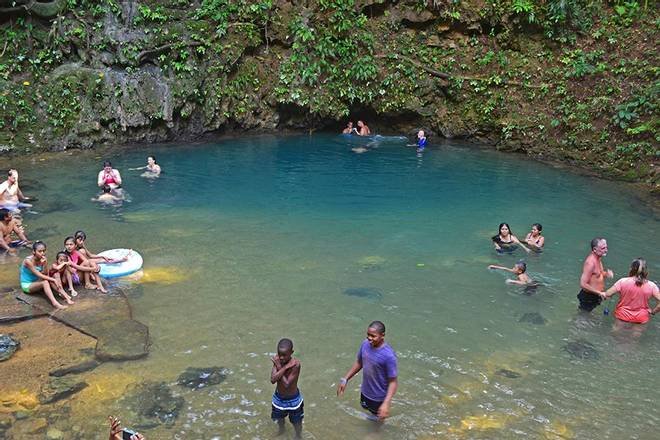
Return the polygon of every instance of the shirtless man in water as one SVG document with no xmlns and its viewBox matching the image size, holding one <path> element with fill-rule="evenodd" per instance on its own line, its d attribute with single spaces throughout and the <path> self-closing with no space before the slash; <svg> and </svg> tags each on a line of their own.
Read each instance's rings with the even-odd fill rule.
<svg viewBox="0 0 660 440">
<path fill-rule="evenodd" d="M 0 185 L 0 207 L 4 207 L 11 210 L 16 210 L 20 208 L 29 208 L 33 205 L 22 202 L 27 199 L 20 189 L 18 183 L 18 172 L 14 169 L 9 169 L 7 180 Z"/>
<path fill-rule="evenodd" d="M 273 366 L 271 374 L 271 383 L 277 383 L 276 390 L 272 398 L 272 409 L 271 418 L 278 423 L 279 431 L 278 435 L 284 434 L 285 426 L 284 422 L 287 415 L 294 428 L 296 438 L 301 438 L 302 426 L 302 422 L 304 415 L 304 407 L 303 398 L 298 388 L 297 384 L 299 377 L 301 365 L 299 360 L 293 357 L 293 344 L 290 339 L 284 338 L 279 341 L 277 348 L 277 354 L 272 358 Z"/>
<path fill-rule="evenodd" d="M 606 239 L 598 237 L 591 240 L 591 252 L 586 258 L 584 262 L 580 283 L 581 290 L 577 296 L 579 303 L 578 309 L 589 313 L 603 301 L 599 293 L 605 291 L 605 278 L 613 278 L 614 274 L 610 269 L 605 270 L 601 258 L 607 255 L 608 249 Z"/>
<path fill-rule="evenodd" d="M 23 229 L 13 217 L 11 211 L 3 208 L 0 211 L 0 251 L 5 251 L 11 254 L 15 254 L 16 252 L 15 247 L 24 246 L 30 244 L 23 230 Z M 12 241 L 12 232 L 20 239 Z"/>
</svg>

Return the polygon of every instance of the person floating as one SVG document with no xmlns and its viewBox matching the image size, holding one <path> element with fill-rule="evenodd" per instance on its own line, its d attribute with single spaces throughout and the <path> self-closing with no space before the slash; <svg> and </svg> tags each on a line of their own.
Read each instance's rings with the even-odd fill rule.
<svg viewBox="0 0 660 440">
<path fill-rule="evenodd" d="M 105 161 L 103 164 L 103 168 L 98 174 L 97 181 L 97 185 L 102 188 L 104 185 L 108 185 L 113 190 L 120 188 L 122 184 L 122 179 L 120 174 L 118 170 L 113 168 L 110 161 Z"/>
<path fill-rule="evenodd" d="M 32 246 L 33 252 L 31 256 L 26 257 L 20 267 L 20 282 L 22 291 L 27 294 L 31 294 L 43 291 L 54 307 L 58 309 L 65 309 L 67 306 L 60 304 L 53 295 L 54 288 L 64 300 L 69 304 L 75 304 L 66 293 L 60 281 L 57 279 L 47 275 L 47 271 L 46 244 L 40 241 L 36 241 Z"/>
<path fill-rule="evenodd" d="M 513 252 L 516 248 L 518 246 L 522 247 L 526 252 L 530 252 L 530 249 L 523 245 L 520 241 L 512 232 L 508 224 L 509 223 L 501 223 L 498 229 L 499 233 L 491 238 L 494 245 L 495 249 L 498 253 L 509 252 Z"/>
<path fill-rule="evenodd" d="M 382 421 L 389 417 L 392 398 L 395 394 L 398 386 L 397 357 L 391 346 L 385 342 L 385 325 L 380 321 L 373 321 L 368 327 L 366 340 L 362 342 L 357 354 L 357 358 L 353 365 L 340 380 L 337 390 L 337 395 L 342 396 L 349 380 L 363 369 L 363 381 L 361 387 L 361 406 L 375 415 Z"/>
<path fill-rule="evenodd" d="M 18 172 L 14 169 L 9 169 L 7 180 L 0 184 L 0 208 L 10 209 L 8 210 L 16 211 L 22 208 L 29 208 L 33 205 L 23 202 L 31 199 L 23 195 L 23 194 L 19 187 L 18 180 Z"/>
<path fill-rule="evenodd" d="M 293 347 L 293 343 L 290 339 L 284 338 L 278 342 L 277 349 L 277 354 L 271 358 L 273 365 L 270 379 L 272 384 L 277 384 L 276 389 L 272 397 L 272 407 L 271 418 L 278 423 L 279 430 L 278 435 L 282 435 L 285 430 L 285 419 L 288 415 L 290 421 L 294 427 L 296 438 L 301 438 L 302 428 L 302 423 L 304 416 L 304 404 L 302 395 L 297 387 L 301 366 L 300 361 L 292 356 L 294 352 Z"/>
<path fill-rule="evenodd" d="M 578 309 L 585 312 L 590 312 L 602 302 L 602 296 L 599 294 L 605 290 L 605 278 L 613 278 L 614 274 L 610 269 L 605 270 L 602 261 L 602 257 L 606 256 L 608 251 L 607 241 L 604 238 L 598 237 L 591 240 L 591 251 L 585 259 L 580 280 L 580 285 L 581 289 L 577 296 L 579 303 Z"/>
<path fill-rule="evenodd" d="M 653 282 L 648 280 L 648 269 L 646 261 L 640 257 L 632 261 L 628 277 L 621 278 L 611 287 L 605 292 L 600 292 L 601 299 L 607 299 L 618 293 L 619 299 L 616 305 L 614 313 L 615 319 L 615 329 L 619 329 L 633 324 L 635 329 L 641 330 L 646 323 L 650 320 L 651 315 L 655 315 L 660 309 L 660 292 L 658 286 Z M 656 301 L 656 305 L 652 310 L 649 305 L 649 301 L 653 297 Z"/>
<path fill-rule="evenodd" d="M 516 275 L 517 279 L 508 279 L 505 281 L 507 284 L 528 285 L 535 283 L 526 273 L 527 267 L 525 262 L 519 261 L 511 268 L 509 268 L 497 265 L 489 265 L 487 269 L 494 269 L 507 271 L 512 273 Z"/>
<path fill-rule="evenodd" d="M 367 136 L 371 134 L 371 132 L 369 128 L 362 120 L 358 120 L 357 125 L 358 128 L 355 133 L 361 136 Z"/>
<path fill-rule="evenodd" d="M 161 172 L 161 167 L 157 164 L 155 156 L 147 156 L 147 165 L 142 167 L 132 168 L 128 170 L 145 170 L 147 171 L 141 175 L 144 177 L 158 177 Z"/>
<path fill-rule="evenodd" d="M 103 185 L 102 189 L 102 193 L 96 197 L 91 199 L 92 201 L 107 204 L 112 204 L 121 202 L 124 199 L 112 193 L 112 188 L 108 185 Z"/>
<path fill-rule="evenodd" d="M 531 227 L 531 231 L 526 235 L 525 242 L 530 248 L 536 251 L 541 251 L 544 245 L 544 238 L 541 234 L 542 229 L 542 225 L 539 223 L 534 223 Z"/>
<path fill-rule="evenodd" d="M 23 246 L 29 245 L 30 243 L 25 233 L 23 228 L 13 216 L 12 211 L 5 208 L 0 208 L 0 251 L 4 251 L 14 255 L 16 252 L 15 248 Z M 12 233 L 18 238 L 16 240 L 12 240 Z"/>
</svg>

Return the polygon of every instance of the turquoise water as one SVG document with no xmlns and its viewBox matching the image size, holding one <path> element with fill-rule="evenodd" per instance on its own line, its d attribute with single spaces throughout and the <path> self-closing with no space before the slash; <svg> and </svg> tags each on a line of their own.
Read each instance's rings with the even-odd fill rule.
<svg viewBox="0 0 660 440">
<path fill-rule="evenodd" d="M 653 319 L 640 340 L 611 334 L 612 316 L 603 316 L 601 307 L 585 320 L 577 316 L 576 299 L 582 262 L 594 235 L 607 237 L 610 251 L 604 263 L 622 277 L 632 258 L 642 255 L 650 262 L 651 278 L 660 273 L 658 219 L 629 186 L 590 178 L 514 156 L 452 144 L 431 147 L 422 157 L 396 139 L 376 141 L 365 154 L 353 153 L 351 140 L 336 135 L 232 138 L 212 144 L 155 146 L 147 149 L 64 153 L 18 164 L 25 192 L 41 199 L 24 219 L 30 231 L 39 231 L 53 254 L 65 235 L 82 228 L 93 251 L 126 246 L 141 251 L 153 281 L 133 290 L 134 317 L 149 326 L 154 346 L 146 361 L 102 365 L 88 379 L 129 375 L 133 381 L 164 380 L 172 384 L 186 367 L 223 366 L 232 372 L 220 386 L 194 391 L 172 386 L 187 402 L 174 427 L 145 431 L 153 438 L 273 438 L 276 429 L 270 422 L 270 359 L 279 337 L 291 337 L 303 366 L 299 385 L 305 397 L 305 438 L 547 438 L 612 439 L 629 438 L 650 439 L 658 420 L 653 384 L 660 352 L 660 323 Z M 336 382 L 350 366 L 369 322 L 378 318 L 387 324 L 387 339 L 399 355 L 400 382 L 389 422 L 377 434 L 361 416 L 358 377 L 351 382 L 344 398 L 335 397 Z M 541 254 L 496 255 L 489 238 L 504 220 L 522 238 L 533 222 L 543 223 L 547 249 Z M 115 209 L 91 203 L 101 160 L 108 158 L 122 173 L 130 201 Z M 510 265 L 525 257 L 530 275 L 545 282 L 531 297 L 504 283 L 506 275 L 487 270 L 487 264 Z M 70 423 L 86 427 L 112 410 L 128 424 L 131 417 L 119 402 L 100 400 L 78 412 L 74 400 Z M 588 340 L 598 351 L 599 359 L 574 359 L 561 347 L 577 340 Z M 146 154 L 155 154 L 165 173 L 157 180 L 148 180 L 127 168 L 144 165 Z M 548 322 L 544 325 L 517 322 L 526 313 L 540 313 Z M 504 368 L 521 375 L 513 379 L 496 373 Z M 345 289 L 357 289 L 368 296 L 345 295 Z"/>
</svg>

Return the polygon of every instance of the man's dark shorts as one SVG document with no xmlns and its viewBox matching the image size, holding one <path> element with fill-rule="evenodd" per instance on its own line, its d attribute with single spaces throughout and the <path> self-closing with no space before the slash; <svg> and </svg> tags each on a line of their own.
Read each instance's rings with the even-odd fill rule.
<svg viewBox="0 0 660 440">
<path fill-rule="evenodd" d="M 378 415 L 378 411 L 383 402 L 381 401 L 376 401 L 368 398 L 362 394 L 361 393 L 360 399 L 361 407 L 369 411 L 374 415 Z"/>
<path fill-rule="evenodd" d="M 579 303 L 579 309 L 585 311 L 590 312 L 594 309 L 601 304 L 602 300 L 601 296 L 587 292 L 583 289 L 581 289 L 577 296 Z"/>
<path fill-rule="evenodd" d="M 299 391 L 295 397 L 288 399 L 283 399 L 277 392 L 273 396 L 273 400 L 271 418 L 274 420 L 284 419 L 288 416 L 291 423 L 296 424 L 301 423 L 304 417 L 304 403 Z M 294 409 L 283 409 L 288 406 L 298 406 Z M 275 406 L 276 403 L 279 407 L 279 408 Z"/>
</svg>

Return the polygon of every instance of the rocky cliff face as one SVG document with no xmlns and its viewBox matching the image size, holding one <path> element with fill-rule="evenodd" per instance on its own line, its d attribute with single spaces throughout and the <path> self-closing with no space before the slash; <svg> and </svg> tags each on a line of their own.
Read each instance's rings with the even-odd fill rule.
<svg viewBox="0 0 660 440">
<path fill-rule="evenodd" d="M 230 129 L 339 128 L 348 117 L 367 119 L 372 127 L 383 132 L 423 127 L 437 136 L 483 140 L 499 148 L 575 163 L 615 177 L 646 181 L 657 189 L 658 136 L 657 11 L 632 1 L 586 6 L 574 1 L 490 0 L 401 1 L 347 0 L 292 1 L 166 0 L 102 0 L 0 1 L 0 150 L 21 152 L 44 149 L 89 148 L 97 144 L 166 141 Z"/>
</svg>

